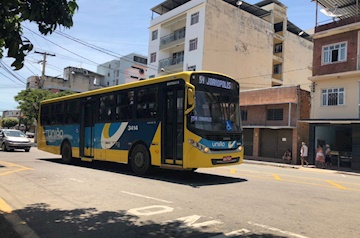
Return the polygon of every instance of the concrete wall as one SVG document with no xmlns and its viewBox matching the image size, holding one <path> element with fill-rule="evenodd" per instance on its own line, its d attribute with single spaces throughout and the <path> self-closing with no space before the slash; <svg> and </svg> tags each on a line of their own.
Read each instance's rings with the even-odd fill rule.
<svg viewBox="0 0 360 238">
<path fill-rule="evenodd" d="M 206 18 L 205 29 L 203 65 L 202 69 L 221 72 L 231 76 L 240 82 L 242 90 L 253 88 L 267 87 L 271 86 L 273 47 L 273 25 L 257 17 L 239 9 L 223 1 L 212 0 L 208 0 L 206 7 Z"/>
<path fill-rule="evenodd" d="M 346 74 L 329 76 L 320 80 L 315 80 L 315 92 L 313 93 L 312 100 L 311 119 L 359 119 L 359 86 L 360 72 L 358 71 L 355 73 L 347 76 Z M 345 90 L 345 105 L 333 106 L 321 106 L 321 97 L 322 89 L 338 88 L 343 86 Z"/>
<path fill-rule="evenodd" d="M 290 32 L 285 32 L 285 41 L 283 44 L 283 53 L 284 57 L 283 70 L 283 85 L 300 85 L 301 88 L 308 91 L 310 90 L 311 81 L 307 79 L 312 76 L 312 72 L 311 67 L 312 67 L 313 51 L 313 43 Z"/>
</svg>

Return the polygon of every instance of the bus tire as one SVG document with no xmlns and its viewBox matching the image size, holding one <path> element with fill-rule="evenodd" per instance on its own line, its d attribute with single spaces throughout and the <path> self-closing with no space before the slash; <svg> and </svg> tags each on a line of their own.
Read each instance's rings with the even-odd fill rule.
<svg viewBox="0 0 360 238">
<path fill-rule="evenodd" d="M 132 171 L 136 174 L 139 175 L 143 175 L 149 172 L 150 166 L 150 157 L 149 153 L 147 149 L 144 145 L 140 144 L 137 144 L 133 149 L 131 153 L 131 160 L 130 162 Z"/>
<path fill-rule="evenodd" d="M 68 164 L 70 164 L 72 159 L 72 151 L 71 146 L 69 142 L 64 142 L 61 148 L 62 162 Z"/>
</svg>

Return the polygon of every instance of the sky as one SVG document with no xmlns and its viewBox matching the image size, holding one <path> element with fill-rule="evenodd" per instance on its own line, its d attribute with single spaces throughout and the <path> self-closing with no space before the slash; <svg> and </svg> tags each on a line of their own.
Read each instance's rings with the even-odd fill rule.
<svg viewBox="0 0 360 238">
<path fill-rule="evenodd" d="M 148 56 L 149 27 L 152 16 L 151 8 L 163 2 L 163 0 L 134 0 L 130 1 L 108 0 L 97 1 L 89 0 L 78 0 L 79 9 L 75 14 L 73 20 L 74 24 L 72 28 L 58 28 L 59 31 L 68 35 L 110 51 L 113 55 L 106 54 L 102 52 L 92 49 L 56 33 L 46 36 L 40 34 L 35 24 L 27 22 L 23 23 L 23 35 L 31 41 L 34 46 L 34 50 L 25 57 L 25 66 L 21 70 L 9 72 L 4 69 L 4 66 L 0 66 L 0 116 L 4 110 L 15 110 L 19 104 L 13 99 L 20 91 L 26 89 L 26 82 L 28 77 L 35 75 L 41 76 L 41 66 L 38 62 L 43 59 L 43 55 L 35 53 L 35 51 L 53 54 L 56 56 L 47 56 L 45 74 L 49 76 L 62 77 L 63 69 L 69 66 L 77 67 L 87 69 L 91 71 L 96 72 L 97 65 L 115 59 L 114 55 L 121 57 L 131 53 L 135 53 Z M 308 30 L 314 28 L 316 21 L 316 4 L 310 0 L 279 0 L 288 7 L 287 12 L 288 20 L 303 30 Z M 8 70 L 14 59 L 3 57 L 2 62 Z M 330 20 L 325 16 L 319 12 L 319 23 Z M 261 0 L 246 0 L 247 3 L 254 4 Z M 153 17 L 158 17 L 155 13 Z"/>
</svg>

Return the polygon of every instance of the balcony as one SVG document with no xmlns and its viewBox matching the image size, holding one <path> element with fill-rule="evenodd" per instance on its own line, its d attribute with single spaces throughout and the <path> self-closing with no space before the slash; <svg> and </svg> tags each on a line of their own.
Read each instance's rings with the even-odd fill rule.
<svg viewBox="0 0 360 238">
<path fill-rule="evenodd" d="M 180 56 L 178 57 L 172 57 L 163 59 L 159 61 L 159 72 L 162 68 L 166 71 L 177 71 L 180 69 L 181 71 L 183 67 L 184 57 L 185 56 Z"/>
<path fill-rule="evenodd" d="M 164 36 L 160 38 L 160 45 L 159 49 L 162 50 L 167 49 L 165 48 L 170 48 L 180 44 L 184 44 L 185 40 L 185 28 L 184 31 L 179 32 L 175 32 L 171 34 Z"/>
</svg>

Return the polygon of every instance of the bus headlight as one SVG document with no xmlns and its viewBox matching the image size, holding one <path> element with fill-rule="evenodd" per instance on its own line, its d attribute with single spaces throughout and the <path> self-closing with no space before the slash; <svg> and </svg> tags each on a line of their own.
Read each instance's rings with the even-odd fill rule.
<svg viewBox="0 0 360 238">
<path fill-rule="evenodd" d="M 244 146 L 239 146 L 238 149 L 240 151 L 242 151 L 243 147 Z"/>
<path fill-rule="evenodd" d="M 207 147 L 199 143 L 194 141 L 193 139 L 189 139 L 188 141 L 190 145 L 191 144 L 194 148 L 195 147 L 201 151 L 204 151 L 202 152 L 206 153 L 210 152 L 210 149 Z"/>
</svg>

